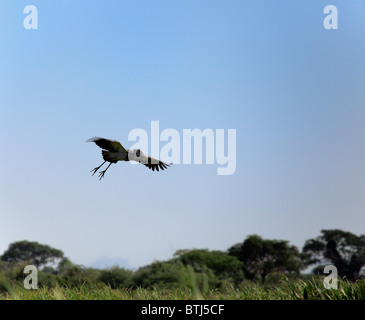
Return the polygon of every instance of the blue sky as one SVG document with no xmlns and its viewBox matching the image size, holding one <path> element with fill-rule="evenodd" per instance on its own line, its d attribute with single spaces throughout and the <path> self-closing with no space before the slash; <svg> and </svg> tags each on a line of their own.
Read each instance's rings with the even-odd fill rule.
<svg viewBox="0 0 365 320">
<path fill-rule="evenodd" d="M 4 252 L 10 243 L 24 239 L 47 244 L 62 250 L 75 263 L 89 265 L 102 257 L 136 268 L 158 260 L 169 259 L 177 249 L 204 248 L 223 250 L 253 234 L 272 239 L 284 239 L 301 248 L 307 239 L 318 236 L 321 229 L 337 228 L 363 235 L 365 228 L 365 41 L 365 5 L 363 1 L 281 0 L 274 1 L 208 0 L 38 1 L 5 0 L 0 3 L 0 131 L 2 138 L 0 201 L 0 252 Z M 102 182 L 88 172 L 102 162 L 100 149 L 93 144 L 85 144 L 86 139 L 97 136 L 119 140 L 127 149 L 135 143 L 127 140 L 129 132 L 138 127 L 150 132 L 151 121 L 159 121 L 160 129 L 174 128 L 182 134 L 183 129 L 237 129 L 237 168 L 233 175 L 217 176 L 217 165 L 176 165 L 161 173 L 152 172 L 143 166 L 121 163 L 111 166 Z M 338 30 L 327 30 L 323 27 L 324 7 L 330 3 L 338 8 Z M 38 30 L 25 30 L 23 8 L 30 3 L 38 8 Z"/>
</svg>

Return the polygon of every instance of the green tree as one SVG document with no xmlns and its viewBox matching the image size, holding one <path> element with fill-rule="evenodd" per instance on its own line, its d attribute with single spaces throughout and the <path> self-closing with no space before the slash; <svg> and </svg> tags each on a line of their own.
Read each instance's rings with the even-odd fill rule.
<svg viewBox="0 0 365 320">
<path fill-rule="evenodd" d="M 306 255 L 307 261 L 307 265 L 318 264 L 333 264 L 337 269 L 339 275 L 345 277 L 349 280 L 354 280 L 358 277 L 363 266 L 365 266 L 365 235 L 357 236 L 349 232 L 347 232 L 337 229 L 333 229 L 331 230 L 321 230 L 321 235 L 316 238 L 307 240 L 303 248 L 303 251 Z M 318 265 L 315 270 L 319 270 Z"/>
<path fill-rule="evenodd" d="M 181 267 L 175 263 L 173 263 L 170 261 L 156 261 L 151 264 L 140 268 L 135 272 L 133 280 L 136 286 L 141 287 L 174 287 L 180 284 L 181 280 Z"/>
<path fill-rule="evenodd" d="M 0 259 L 3 261 L 13 264 L 13 263 L 24 262 L 26 261 L 38 267 L 42 266 L 48 263 L 54 262 L 58 259 L 63 259 L 63 252 L 60 250 L 52 248 L 47 245 L 40 244 L 37 242 L 30 242 L 25 240 L 23 241 L 15 242 L 9 245 L 8 249 L 4 252 Z"/>
<path fill-rule="evenodd" d="M 217 250 L 210 251 L 207 249 L 194 249 L 192 250 L 178 250 L 174 255 L 177 261 L 182 262 L 186 266 L 191 265 L 196 272 L 203 272 L 207 271 L 207 268 L 212 271 L 215 277 L 220 280 L 225 280 L 233 282 L 237 284 L 239 282 L 243 279 L 242 267 L 242 263 L 234 256 L 232 256 L 225 252 Z"/>
<path fill-rule="evenodd" d="M 79 286 L 85 283 L 91 283 L 96 284 L 100 282 L 99 278 L 102 270 L 91 268 L 83 267 L 85 266 L 75 264 L 65 257 L 60 262 L 56 271 L 56 275 L 58 276 L 59 280 L 59 284 L 74 286 Z"/>
<path fill-rule="evenodd" d="M 290 272 L 299 273 L 300 269 L 303 267 L 302 256 L 299 251 L 295 246 L 289 246 L 288 241 L 280 240 L 266 240 L 257 235 L 251 235 L 246 238 L 243 243 L 239 243 L 228 249 L 229 254 L 238 258 L 242 263 L 242 269 L 247 279 L 261 278 L 263 284 L 269 274 L 275 272 Z"/>
<path fill-rule="evenodd" d="M 136 286 L 141 287 L 172 288 L 189 288 L 197 292 L 206 292 L 210 288 L 214 288 L 221 287 L 222 282 L 215 276 L 212 270 L 203 265 L 196 269 L 190 264 L 184 265 L 179 259 L 175 258 L 167 261 L 157 261 L 147 266 L 142 267 L 135 272 L 134 277 L 134 282 Z"/>
<path fill-rule="evenodd" d="M 101 271 L 98 280 L 104 283 L 109 285 L 112 289 L 119 288 L 127 288 L 132 286 L 133 284 L 133 273 L 131 270 L 127 270 L 123 268 L 117 267 L 119 266 L 115 266 L 110 268 L 102 270 Z"/>
</svg>

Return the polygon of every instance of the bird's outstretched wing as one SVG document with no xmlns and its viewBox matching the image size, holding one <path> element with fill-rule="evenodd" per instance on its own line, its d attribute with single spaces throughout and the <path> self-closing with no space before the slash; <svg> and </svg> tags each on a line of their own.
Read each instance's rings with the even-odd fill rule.
<svg viewBox="0 0 365 320">
<path fill-rule="evenodd" d="M 85 142 L 93 142 L 101 148 L 106 150 L 112 152 L 124 151 L 127 152 L 124 147 L 123 147 L 119 141 L 106 139 L 98 137 L 94 137 L 89 139 Z"/>
<path fill-rule="evenodd" d="M 163 170 L 170 166 L 170 165 L 158 160 L 153 158 L 149 156 L 148 158 L 148 162 L 144 163 L 143 164 L 150 169 L 159 171 L 159 169 Z"/>
</svg>

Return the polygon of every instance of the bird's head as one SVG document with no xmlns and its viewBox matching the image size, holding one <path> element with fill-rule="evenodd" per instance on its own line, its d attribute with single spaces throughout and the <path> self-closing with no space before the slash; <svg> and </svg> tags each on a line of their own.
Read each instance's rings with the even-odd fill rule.
<svg viewBox="0 0 365 320">
<path fill-rule="evenodd" d="M 139 149 L 133 149 L 128 151 L 128 157 L 129 161 L 136 161 L 142 163 L 148 157 Z"/>
</svg>

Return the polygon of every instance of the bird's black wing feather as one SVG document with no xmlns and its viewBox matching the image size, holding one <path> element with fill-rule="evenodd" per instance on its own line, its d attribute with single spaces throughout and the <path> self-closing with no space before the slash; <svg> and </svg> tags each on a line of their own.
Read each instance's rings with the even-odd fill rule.
<svg viewBox="0 0 365 320">
<path fill-rule="evenodd" d="M 167 164 L 161 161 L 159 161 L 150 157 L 148 157 L 148 163 L 143 164 L 150 169 L 159 171 L 159 169 L 163 170 L 170 166 L 170 165 Z M 153 160 L 155 161 L 152 161 Z"/>
<path fill-rule="evenodd" d="M 98 137 L 94 137 L 89 139 L 88 138 L 87 142 L 93 142 L 101 148 L 111 152 L 115 152 L 122 151 L 122 150 L 126 151 L 119 141 L 106 139 Z"/>
</svg>

